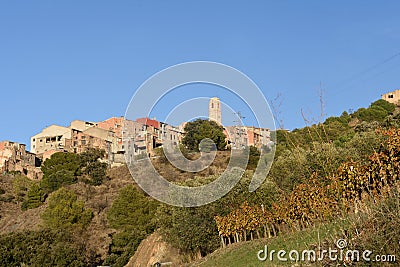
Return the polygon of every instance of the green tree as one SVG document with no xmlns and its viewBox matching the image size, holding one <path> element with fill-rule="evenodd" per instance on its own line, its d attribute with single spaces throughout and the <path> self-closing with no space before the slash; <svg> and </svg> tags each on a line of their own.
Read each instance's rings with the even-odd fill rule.
<svg viewBox="0 0 400 267">
<path fill-rule="evenodd" d="M 129 185 L 119 191 L 118 197 L 114 201 L 107 215 L 107 219 L 109 224 L 114 228 L 119 229 L 124 229 L 133 228 L 150 233 L 153 231 L 155 226 L 153 220 L 154 215 L 158 204 L 154 200 L 147 197 L 142 193 L 137 190 L 133 185 Z"/>
<path fill-rule="evenodd" d="M 80 164 L 82 173 L 86 175 L 90 179 L 84 181 L 88 183 L 94 185 L 101 185 L 105 176 L 106 178 L 107 163 L 102 162 L 98 161 L 105 156 L 105 151 L 97 149 L 88 149 L 88 150 L 80 154 L 79 155 Z"/>
<path fill-rule="evenodd" d="M 199 146 L 202 140 L 206 138 L 210 139 L 215 143 L 216 149 L 220 150 L 224 150 L 226 146 L 226 138 L 223 127 L 217 124 L 216 122 L 202 119 L 198 119 L 187 123 L 184 129 L 185 133 L 182 143 L 189 149 L 195 151 L 199 151 Z M 209 143 L 206 142 L 204 145 L 205 150 L 211 150 Z"/>
<path fill-rule="evenodd" d="M 114 266 L 124 266 L 129 260 L 136 250 L 141 241 L 148 235 L 154 231 L 155 225 L 154 217 L 157 209 L 158 203 L 146 196 L 132 185 L 130 185 L 120 190 L 118 196 L 114 201 L 107 214 L 107 220 L 110 226 L 120 231 L 113 235 L 111 244 L 109 250 L 109 255 L 105 262 L 107 264 Z"/>
<path fill-rule="evenodd" d="M 247 149 L 249 149 L 249 157 L 248 162 L 247 169 L 250 169 L 255 170 L 257 166 L 258 162 L 260 159 L 260 155 L 261 155 L 259 150 L 254 146 L 251 146 Z"/>
<path fill-rule="evenodd" d="M 278 194 L 277 187 L 271 182 L 267 180 L 254 192 L 249 192 L 249 185 L 252 179 L 253 171 L 246 171 L 240 181 L 223 197 L 216 201 L 201 207 L 187 208 L 175 207 L 163 204 L 159 206 L 156 216 L 158 225 L 165 239 L 178 249 L 196 255 L 205 255 L 213 251 L 220 246 L 220 238 L 216 227 L 215 216 L 224 216 L 228 214 L 230 210 L 238 208 L 245 200 L 252 205 L 263 205 L 268 209 L 277 198 Z M 183 183 L 184 186 L 200 186 L 209 183 L 219 176 L 211 177 L 206 178 L 197 177 L 194 179 L 188 180 Z"/>
<path fill-rule="evenodd" d="M 109 254 L 105 261 L 104 261 L 103 265 L 111 265 L 116 267 L 120 267 L 125 266 L 129 261 L 129 260 L 134 254 L 141 241 L 146 238 L 147 234 L 145 232 L 133 229 L 131 230 L 125 230 L 120 232 L 113 235 L 111 243 L 109 249 Z"/>
<path fill-rule="evenodd" d="M 34 181 L 31 180 L 25 176 L 21 175 L 16 175 L 13 181 L 13 191 L 17 198 L 17 201 L 21 202 L 25 201 L 28 192 L 30 187 L 34 184 Z"/>
<path fill-rule="evenodd" d="M 163 236 L 174 246 L 182 251 L 204 256 L 205 255 L 213 251 L 219 247 L 219 238 L 214 217 L 217 213 L 216 210 L 216 206 L 212 204 L 209 204 L 205 206 L 193 208 L 186 208 L 174 207 L 163 205 L 160 209 L 158 217 Z"/>
<path fill-rule="evenodd" d="M 49 197 L 49 202 L 48 206 L 44 212 L 42 218 L 47 226 L 51 228 L 68 228 L 72 226 L 77 226 L 83 228 L 89 224 L 93 216 L 92 210 L 84 208 L 84 202 L 78 200 L 76 194 L 70 191 L 65 188 L 60 188 Z"/>
<path fill-rule="evenodd" d="M 394 104 L 390 103 L 385 100 L 381 99 L 380 99 L 376 101 L 371 104 L 371 107 L 377 106 L 381 107 L 387 111 L 389 113 L 391 113 L 395 111 L 396 106 Z"/>
<path fill-rule="evenodd" d="M 81 162 L 78 154 L 68 153 L 59 152 L 52 155 L 50 159 L 47 159 L 43 164 L 41 168 L 43 172 L 43 178 L 41 182 L 41 186 L 46 193 L 50 193 L 56 190 L 62 186 L 74 183 L 77 181 L 77 178 L 80 174 L 80 170 Z"/>
<path fill-rule="evenodd" d="M 23 202 L 21 207 L 23 211 L 24 210 L 30 209 L 32 208 L 36 208 L 42 205 L 45 200 L 46 195 L 40 185 L 36 183 L 34 183 L 30 188 L 28 191 L 27 195 L 27 199 Z"/>
<path fill-rule="evenodd" d="M 370 122 L 374 121 L 383 122 L 388 115 L 394 112 L 395 108 L 395 105 L 384 100 L 381 99 L 374 102 L 367 108 L 361 108 L 354 112 L 353 116 L 363 121 Z"/>
<path fill-rule="evenodd" d="M 93 253 L 87 251 L 85 245 L 75 240 L 68 231 L 47 229 L 43 229 L 38 231 L 21 231 L 0 235 L 0 266 L 59 266 L 96 266 L 99 260 Z"/>
</svg>

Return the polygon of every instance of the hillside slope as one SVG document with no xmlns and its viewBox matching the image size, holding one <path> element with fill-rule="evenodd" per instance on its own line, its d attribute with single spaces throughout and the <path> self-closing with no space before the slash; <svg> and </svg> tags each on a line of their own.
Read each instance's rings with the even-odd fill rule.
<svg viewBox="0 0 400 267">
<path fill-rule="evenodd" d="M 348 222 L 346 221 L 339 221 L 321 225 L 290 234 L 286 234 L 270 239 L 262 239 L 238 243 L 219 249 L 202 259 L 191 264 L 192 267 L 198 266 L 205 267 L 222 267 L 226 266 L 235 267 L 241 267 L 245 266 L 249 267 L 268 266 L 291 266 L 296 263 L 290 261 L 286 262 L 278 261 L 275 254 L 272 262 L 268 259 L 264 261 L 260 261 L 257 257 L 258 252 L 266 247 L 267 245 L 269 253 L 272 250 L 278 251 L 282 249 L 288 252 L 292 250 L 315 249 L 328 240 L 340 235 L 342 230 L 347 226 Z"/>
</svg>

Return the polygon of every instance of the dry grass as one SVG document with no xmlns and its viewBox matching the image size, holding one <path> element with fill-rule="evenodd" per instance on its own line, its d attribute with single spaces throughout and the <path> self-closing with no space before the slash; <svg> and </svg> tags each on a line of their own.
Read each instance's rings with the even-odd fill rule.
<svg viewBox="0 0 400 267">
<path fill-rule="evenodd" d="M 186 172 L 179 169 L 172 165 L 166 158 L 162 157 L 152 159 L 152 163 L 159 174 L 169 181 L 176 182 L 181 182 L 189 179 L 193 179 L 195 176 L 200 177 L 207 177 L 213 175 L 217 175 L 222 174 L 225 170 L 229 162 L 230 155 L 230 151 L 217 151 L 216 157 L 209 167 L 203 170 L 195 173 L 191 172 Z M 189 160 L 195 160 L 199 158 L 201 154 L 197 153 L 195 154 L 190 154 L 188 157 Z"/>
</svg>

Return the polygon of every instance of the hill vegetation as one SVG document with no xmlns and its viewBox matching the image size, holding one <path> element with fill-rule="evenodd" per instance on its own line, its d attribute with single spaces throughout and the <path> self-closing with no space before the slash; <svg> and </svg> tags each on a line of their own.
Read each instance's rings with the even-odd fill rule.
<svg viewBox="0 0 400 267">
<path fill-rule="evenodd" d="M 352 113 L 343 112 L 341 116 L 329 118 L 324 122 L 288 132 L 281 130 L 275 132 L 278 141 L 274 162 L 265 182 L 254 193 L 247 192 L 256 163 L 260 156 L 254 148 L 250 148 L 251 155 L 248 167 L 243 178 L 226 196 L 205 206 L 194 208 L 178 208 L 159 203 L 149 197 L 136 186 L 125 166 L 107 170 L 107 166 L 100 161 L 105 151 L 91 150 L 81 154 L 57 153 L 43 163 L 43 181 L 32 181 L 19 174 L 7 174 L 0 177 L 0 208 L 2 212 L 0 220 L 0 266 L 40 265 L 77 266 L 100 265 L 124 266 L 135 252 L 141 241 L 157 230 L 165 240 L 185 255 L 187 262 L 202 259 L 194 264 L 210 266 L 236 266 L 259 266 L 254 252 L 262 244 L 267 243 L 276 248 L 306 248 L 317 245 L 332 246 L 337 238 L 342 237 L 352 241 L 348 245 L 359 248 L 379 248 L 382 253 L 398 253 L 397 248 L 390 247 L 385 241 L 398 242 L 399 217 L 398 192 L 400 145 L 400 115 L 395 106 L 382 99 Z M 171 166 L 160 150 L 159 157 L 153 160 L 157 168 L 167 179 L 186 186 L 196 186 L 208 183 L 216 178 L 226 167 L 229 157 L 229 151 L 217 151 L 217 157 L 210 169 L 196 174 L 184 173 Z M 187 145 L 184 155 L 193 160 L 200 155 L 192 151 L 199 147 L 197 142 L 190 151 Z M 200 126 L 196 124 L 192 127 L 204 127 L 204 131 L 211 128 L 207 125 Z M 48 246 L 52 248 L 50 254 L 44 251 Z"/>
</svg>

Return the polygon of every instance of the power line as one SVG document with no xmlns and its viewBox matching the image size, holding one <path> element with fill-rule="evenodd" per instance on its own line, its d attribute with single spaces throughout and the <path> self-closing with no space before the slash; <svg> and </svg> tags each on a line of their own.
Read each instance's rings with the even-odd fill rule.
<svg viewBox="0 0 400 267">
<path fill-rule="evenodd" d="M 357 73 L 349 78 L 344 80 L 341 82 L 340 82 L 335 86 L 333 86 L 338 88 L 339 89 L 335 90 L 336 92 L 341 91 L 348 88 L 347 84 L 355 80 L 359 77 L 364 75 L 364 74 L 368 73 L 377 68 L 391 61 L 397 57 L 400 56 L 400 52 L 397 52 L 397 53 L 375 64 Z"/>
</svg>

